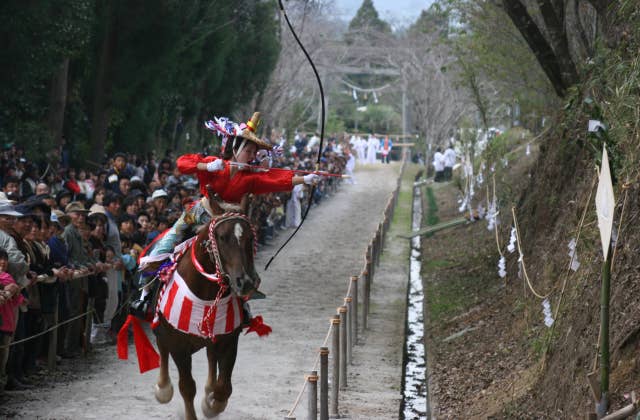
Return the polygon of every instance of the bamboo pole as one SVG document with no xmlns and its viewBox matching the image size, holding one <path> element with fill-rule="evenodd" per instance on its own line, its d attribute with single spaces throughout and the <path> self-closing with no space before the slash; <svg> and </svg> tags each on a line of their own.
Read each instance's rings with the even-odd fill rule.
<svg viewBox="0 0 640 420">
<path fill-rule="evenodd" d="M 328 359 L 329 351 L 327 347 L 321 347 L 320 350 L 320 420 L 328 420 L 329 416 L 328 411 Z"/>
<path fill-rule="evenodd" d="M 308 392 L 308 420 L 317 420 L 318 407 L 317 404 L 317 390 L 318 392 L 317 386 L 318 378 L 317 371 L 314 370 L 309 373 L 307 380 L 309 385 Z"/>
<path fill-rule="evenodd" d="M 331 352 L 333 356 L 331 397 L 330 404 L 330 417 L 338 418 L 339 414 L 338 402 L 339 396 L 339 390 L 340 380 L 339 376 L 340 368 L 340 336 L 339 331 L 340 323 L 340 319 L 339 315 L 334 315 L 332 322 L 332 348 Z"/>
<path fill-rule="evenodd" d="M 600 352 L 600 400 L 596 407 L 598 418 L 603 418 L 608 409 L 609 380 L 610 366 L 609 341 L 609 316 L 611 260 L 612 254 L 610 244 L 606 259 L 603 265 L 602 272 L 601 303 Z"/>
</svg>

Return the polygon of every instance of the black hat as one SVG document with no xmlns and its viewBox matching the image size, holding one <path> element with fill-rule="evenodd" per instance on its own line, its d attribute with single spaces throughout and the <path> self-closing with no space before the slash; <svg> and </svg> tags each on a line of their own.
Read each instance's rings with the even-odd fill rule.
<svg viewBox="0 0 640 420">
<path fill-rule="evenodd" d="M 131 197 L 136 198 L 141 196 L 142 197 L 146 196 L 145 195 L 141 190 L 137 189 L 132 189 L 129 193 L 127 197 Z"/>
<path fill-rule="evenodd" d="M 63 189 L 57 193 L 55 199 L 57 201 L 64 197 L 73 197 L 73 195 L 69 190 Z"/>
</svg>

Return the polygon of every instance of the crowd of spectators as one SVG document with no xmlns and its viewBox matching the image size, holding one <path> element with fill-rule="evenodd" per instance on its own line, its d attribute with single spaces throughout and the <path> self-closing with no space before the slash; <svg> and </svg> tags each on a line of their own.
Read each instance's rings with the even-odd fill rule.
<svg viewBox="0 0 640 420">
<path fill-rule="evenodd" d="M 62 147 L 49 154 L 41 161 L 25 155 L 23 148 L 12 145 L 3 149 L 0 158 L 0 328 L 0 389 L 19 390 L 32 387 L 45 367 L 50 348 L 54 348 L 57 360 L 77 357 L 90 351 L 92 345 L 112 343 L 128 312 L 128 303 L 138 291 L 137 258 L 146 246 L 177 220 L 186 205 L 200 197 L 197 179 L 180 174 L 175 165 L 175 156 L 170 150 L 159 160 L 152 155 L 143 158 L 134 154 L 116 153 L 101 165 L 84 166 L 71 164 L 69 151 Z M 304 212 L 310 190 L 306 187 L 302 192 L 269 194 L 254 197 L 252 215 L 260 245 L 266 245 L 279 231 L 299 224 L 299 218 L 287 217 L 287 207 Z M 315 170 L 319 146 L 313 137 L 298 136 L 289 148 L 282 139 L 271 153 L 263 155 L 256 165 L 301 170 Z M 349 152 L 335 138 L 328 141 L 321 155 L 320 171 L 342 173 Z M 339 178 L 326 177 L 315 190 L 311 203 L 317 203 L 327 194 L 335 190 Z M 50 342 L 54 336 L 51 332 L 40 334 L 59 324 L 56 343 Z M 298 206 L 288 206 L 292 200 L 299 200 Z"/>
</svg>

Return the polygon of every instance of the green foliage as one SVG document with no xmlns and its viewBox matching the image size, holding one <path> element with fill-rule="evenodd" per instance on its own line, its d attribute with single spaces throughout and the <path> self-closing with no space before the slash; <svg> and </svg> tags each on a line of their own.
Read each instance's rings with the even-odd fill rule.
<svg viewBox="0 0 640 420">
<path fill-rule="evenodd" d="M 442 7 L 456 18 L 453 27 L 453 34 L 449 38 L 458 60 L 459 69 L 458 82 L 470 91 L 473 101 L 481 113 L 486 113 L 487 125 L 510 124 L 510 118 L 504 105 L 518 103 L 521 110 L 521 121 L 528 129 L 538 129 L 541 116 L 549 114 L 549 109 L 557 106 L 558 102 L 551 86 L 533 54 L 498 2 L 489 2 L 477 0 L 442 0 Z"/>
<path fill-rule="evenodd" d="M 49 106 L 50 87 L 48 82 L 62 63 L 65 57 L 76 57 L 89 45 L 91 25 L 94 17 L 91 0 L 62 0 L 54 2 L 43 0 L 30 1 L 6 0 L 0 4 L 0 37 L 2 44 L 0 51 L 0 60 L 3 64 L 0 69 L 0 143 L 15 142 L 26 146 L 34 155 L 43 154 L 51 144 L 47 132 L 46 119 Z"/>
<path fill-rule="evenodd" d="M 325 130 L 330 133 L 340 133 L 345 131 L 346 129 L 345 121 L 334 111 L 330 111 L 328 115 Z"/>
<path fill-rule="evenodd" d="M 450 11 L 442 4 L 438 2 L 434 2 L 428 9 L 422 11 L 418 19 L 409 27 L 408 32 L 410 35 L 419 34 L 426 34 L 436 32 L 444 39 L 448 36 L 449 32 Z"/>
<path fill-rule="evenodd" d="M 373 4 L 372 0 L 363 0 L 363 2 L 356 14 L 349 24 L 349 31 L 370 30 L 386 33 L 390 33 L 391 29 L 388 23 L 380 19 L 379 15 Z"/>
<path fill-rule="evenodd" d="M 97 153 L 89 143 L 96 97 L 103 92 L 108 116 L 107 143 L 111 150 L 142 152 L 181 144 L 187 131 L 177 129 L 180 120 L 182 127 L 197 127 L 197 131 L 191 133 L 192 138 L 200 137 L 202 120 L 214 115 L 232 115 L 234 110 L 259 95 L 275 65 L 279 51 L 278 28 L 275 1 L 246 0 L 226 2 L 191 0 L 155 0 L 98 2 L 89 0 L 29 1 L 7 0 L 0 5 L 1 38 L 4 42 L 0 57 L 5 64 L 0 71 L 0 142 L 16 141 L 22 144 L 48 144 L 43 138 L 34 143 L 34 126 L 45 132 L 47 116 L 51 108 L 50 88 L 53 76 L 64 59 L 70 59 L 64 131 L 77 159 L 82 160 Z M 113 37 L 112 50 L 103 49 L 108 35 Z M 97 82 L 102 74 L 105 81 L 102 92 L 97 91 Z"/>
<path fill-rule="evenodd" d="M 426 190 L 427 208 L 426 221 L 427 225 L 432 226 L 436 225 L 439 221 L 438 214 L 438 207 L 434 192 L 431 187 L 427 187 Z"/>
<path fill-rule="evenodd" d="M 366 111 L 363 112 L 355 110 L 356 116 L 354 117 L 359 119 L 359 130 L 367 132 L 377 133 L 390 132 L 398 132 L 400 125 L 400 116 L 390 105 L 368 105 Z"/>
<path fill-rule="evenodd" d="M 493 137 L 488 143 L 482 155 L 482 159 L 487 162 L 495 163 L 500 162 L 501 159 L 505 157 L 509 157 L 509 155 L 514 149 L 522 144 L 524 131 L 518 128 L 513 128 Z"/>
<path fill-rule="evenodd" d="M 586 67 L 587 78 L 568 92 L 563 125 L 563 129 L 568 132 L 569 140 L 589 150 L 595 163 L 600 166 L 603 144 L 607 147 L 613 180 L 636 181 L 640 175 L 638 164 L 640 157 L 640 128 L 638 124 L 640 116 L 640 58 L 637 53 L 640 43 L 640 5 L 635 2 L 622 3 L 615 18 L 615 24 L 623 29 L 624 36 L 614 49 L 599 44 L 594 57 Z M 594 133 L 587 133 L 588 119 L 597 119 L 607 127 Z"/>
</svg>

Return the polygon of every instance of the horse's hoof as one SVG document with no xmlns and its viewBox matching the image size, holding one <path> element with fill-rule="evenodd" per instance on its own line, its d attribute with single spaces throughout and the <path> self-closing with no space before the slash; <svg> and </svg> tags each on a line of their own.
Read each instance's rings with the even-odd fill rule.
<svg viewBox="0 0 640 420">
<path fill-rule="evenodd" d="M 205 417 L 209 418 L 214 417 L 218 415 L 225 410 L 228 401 L 221 402 L 214 399 L 212 393 L 204 396 L 202 400 L 201 407 L 203 413 Z"/>
<path fill-rule="evenodd" d="M 166 403 L 170 402 L 173 396 L 173 386 L 171 382 L 169 382 L 168 385 L 162 388 L 157 384 L 155 386 L 155 397 L 158 402 L 162 404 L 166 404 Z"/>
</svg>

